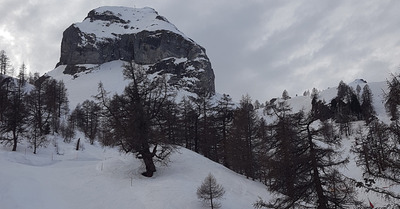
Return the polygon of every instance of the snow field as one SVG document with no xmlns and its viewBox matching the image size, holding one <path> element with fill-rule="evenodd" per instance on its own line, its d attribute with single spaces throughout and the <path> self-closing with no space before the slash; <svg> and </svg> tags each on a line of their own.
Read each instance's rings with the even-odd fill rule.
<svg viewBox="0 0 400 209">
<path fill-rule="evenodd" d="M 146 178 L 140 174 L 144 169 L 140 160 L 136 159 L 131 155 L 122 154 L 115 148 L 110 148 L 84 143 L 85 150 L 74 151 L 74 143 L 66 144 L 59 142 L 59 146 L 65 154 L 61 155 L 56 155 L 52 144 L 39 150 L 37 155 L 33 155 L 31 149 L 27 148 L 25 144 L 20 144 L 17 152 L 11 152 L 5 147 L 0 147 L 0 196 L 1 208 L 8 209 L 16 208 L 25 209 L 37 208 L 44 209 L 58 209 L 81 208 L 89 209 L 126 208 L 161 209 L 174 209 L 178 208 L 195 209 L 203 208 L 203 204 L 197 199 L 196 192 L 197 188 L 210 172 L 216 177 L 218 183 L 226 189 L 225 197 L 221 200 L 222 209 L 235 209 L 252 208 L 252 204 L 260 197 L 268 199 L 268 193 L 265 186 L 260 183 L 249 180 L 198 154 L 183 148 L 178 149 L 171 157 L 169 166 L 158 166 L 158 170 L 153 178 Z"/>
</svg>

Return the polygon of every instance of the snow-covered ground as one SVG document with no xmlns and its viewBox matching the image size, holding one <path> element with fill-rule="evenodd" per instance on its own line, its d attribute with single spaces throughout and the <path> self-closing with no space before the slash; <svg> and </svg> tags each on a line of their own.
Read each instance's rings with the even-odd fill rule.
<svg viewBox="0 0 400 209">
<path fill-rule="evenodd" d="M 66 65 L 61 65 L 46 74 L 57 80 L 62 80 L 66 86 L 71 109 L 74 109 L 78 103 L 81 103 L 87 99 L 94 100 L 93 96 L 97 95 L 99 93 L 98 88 L 100 82 L 102 83 L 106 91 L 110 92 L 111 96 L 116 93 L 122 93 L 124 89 L 129 83 L 129 81 L 124 79 L 123 72 L 124 68 L 123 67 L 126 62 L 120 60 L 116 60 L 99 65 L 81 65 L 88 68 L 89 70 L 84 72 L 78 73 L 74 75 L 65 74 L 63 73 L 65 69 Z"/>
<path fill-rule="evenodd" d="M 26 147 L 24 143 L 19 145 L 17 152 L 11 152 L 9 148 L 0 146 L 0 208 L 5 209 L 104 209 L 117 208 L 121 209 L 130 208 L 153 209 L 197 209 L 204 208 L 202 202 L 197 199 L 196 191 L 206 176 L 211 172 L 216 178 L 218 183 L 224 187 L 226 192 L 222 200 L 222 209 L 237 209 L 252 208 L 252 204 L 260 197 L 267 199 L 269 195 L 266 188 L 263 184 L 249 180 L 244 177 L 233 172 L 220 165 L 209 160 L 198 154 L 183 148 L 178 149 L 171 157 L 168 166 L 159 165 L 154 177 L 150 178 L 143 177 L 140 173 L 144 170 L 142 163 L 131 155 L 122 154 L 115 148 L 110 148 L 84 143 L 84 150 L 74 151 L 75 143 L 65 144 L 59 139 L 52 139 L 59 141 L 59 150 L 62 155 L 57 155 L 53 142 L 48 147 L 39 149 L 38 155 L 32 155 L 32 150 Z"/>
</svg>

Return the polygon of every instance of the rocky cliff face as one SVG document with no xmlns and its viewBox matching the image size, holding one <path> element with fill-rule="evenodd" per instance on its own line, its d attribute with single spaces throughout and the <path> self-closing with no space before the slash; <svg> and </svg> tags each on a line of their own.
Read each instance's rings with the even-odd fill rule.
<svg viewBox="0 0 400 209">
<path fill-rule="evenodd" d="M 123 7 L 101 7 L 89 12 L 88 16 L 80 23 L 76 23 L 72 25 L 64 31 L 61 48 L 61 55 L 60 60 L 57 66 L 66 65 L 64 73 L 73 75 L 80 72 L 88 70 L 85 64 L 101 64 L 115 60 L 132 61 L 138 64 L 148 66 L 150 72 L 168 73 L 172 74 L 170 81 L 171 84 L 180 85 L 192 92 L 202 89 L 213 94 L 215 93 L 214 76 L 213 70 L 204 48 L 194 42 L 194 41 L 187 37 L 165 18 L 161 16 L 152 8 L 144 8 L 140 9 Z"/>
</svg>

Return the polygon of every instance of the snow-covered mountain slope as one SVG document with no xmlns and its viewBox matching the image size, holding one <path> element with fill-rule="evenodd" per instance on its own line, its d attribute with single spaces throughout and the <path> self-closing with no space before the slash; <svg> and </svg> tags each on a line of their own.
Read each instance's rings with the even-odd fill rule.
<svg viewBox="0 0 400 209">
<path fill-rule="evenodd" d="M 343 153 L 341 157 L 349 157 L 349 162 L 346 166 L 339 169 L 341 173 L 347 177 L 355 180 L 360 182 L 364 182 L 363 172 L 361 167 L 357 166 L 356 161 L 356 155 L 352 152 L 350 150 L 353 145 L 355 140 L 356 134 L 352 134 L 351 136 L 347 137 L 343 137 L 342 142 L 342 146 L 339 150 Z M 367 205 L 371 201 L 376 208 L 387 208 L 386 206 L 390 204 L 400 204 L 393 199 L 387 199 L 382 195 L 369 191 L 364 188 L 354 188 L 357 193 L 358 200 Z M 395 185 L 391 183 L 381 180 L 377 180 L 374 186 L 380 188 L 384 188 L 385 190 L 393 192 L 400 195 L 400 185 Z M 357 129 L 365 125 L 364 121 L 358 121 L 351 124 L 353 129 Z M 397 209 L 396 206 L 390 208 L 394 208 Z"/>
<path fill-rule="evenodd" d="M 75 108 L 78 103 L 81 103 L 87 99 L 91 100 L 95 99 L 92 97 L 99 93 L 98 88 L 99 83 L 102 82 L 104 87 L 106 91 L 110 92 L 111 96 L 116 93 L 121 94 L 125 87 L 130 81 L 124 79 L 123 72 L 123 66 L 126 62 L 118 60 L 99 65 L 85 65 L 86 68 L 90 69 L 90 70 L 83 72 L 78 73 L 74 75 L 64 74 L 65 65 L 59 66 L 55 69 L 46 74 L 57 80 L 62 80 L 64 83 L 67 90 L 71 109 Z"/>
<path fill-rule="evenodd" d="M 367 83 L 373 95 L 373 103 L 374 109 L 378 117 L 381 121 L 389 123 L 387 115 L 385 110 L 384 103 L 384 92 L 388 92 L 387 84 L 385 81 L 379 82 L 371 82 L 369 83 L 361 82 L 361 79 L 357 79 L 349 84 L 347 84 L 355 90 L 358 84 L 362 89 Z M 307 111 L 311 110 L 311 102 L 312 100 L 310 96 L 297 96 L 288 100 L 288 102 L 292 108 L 292 112 L 297 112 L 303 109 L 303 110 Z M 319 100 L 325 101 L 328 105 L 331 101 L 331 100 L 337 96 L 337 87 L 331 87 L 326 89 L 319 92 Z M 358 94 L 362 95 L 362 91 Z"/>
<path fill-rule="evenodd" d="M 354 81 L 347 84 L 355 90 L 358 84 L 362 89 L 366 83 L 369 87 L 373 95 L 373 107 L 379 120 L 388 124 L 391 122 L 386 112 L 384 105 L 384 95 L 388 90 L 387 84 L 385 81 L 379 82 L 373 82 L 367 83 L 359 78 Z M 341 173 L 350 178 L 362 182 L 364 178 L 362 168 L 356 165 L 356 155 L 350 151 L 351 148 L 354 144 L 356 134 L 353 134 L 348 137 L 343 136 L 342 145 L 340 149 L 343 158 L 349 157 L 349 163 L 344 167 L 340 168 Z M 400 204 L 392 200 L 390 201 L 384 198 L 383 196 L 373 192 L 368 192 L 363 188 L 356 188 L 358 199 L 363 203 L 368 205 L 370 200 L 375 206 L 375 208 L 384 208 L 389 204 Z M 287 102 L 292 109 L 292 112 L 297 112 L 301 110 L 307 112 L 311 110 L 311 102 L 312 100 L 310 96 L 297 96 L 287 100 Z M 319 92 L 319 99 L 329 104 L 333 98 L 337 97 L 337 87 L 333 87 L 326 89 Z M 375 185 L 376 187 L 383 188 L 398 194 L 400 193 L 400 185 L 394 185 L 384 181 L 377 181 Z M 356 130 L 360 128 L 365 128 L 365 121 L 357 121 L 351 123 L 352 129 Z M 263 114 L 263 111 L 259 111 L 260 115 L 265 118 L 268 122 L 272 122 L 275 119 Z M 362 95 L 362 91 L 358 94 Z"/>
<path fill-rule="evenodd" d="M 88 64 L 84 65 L 88 70 L 83 72 L 77 73 L 74 75 L 64 74 L 65 65 L 62 65 L 47 73 L 46 75 L 60 81 L 63 81 L 67 90 L 69 102 L 69 106 L 72 111 L 75 108 L 77 104 L 81 103 L 86 100 L 94 100 L 94 98 L 99 92 L 98 87 L 100 82 L 102 83 L 105 90 L 109 92 L 109 96 L 113 96 L 115 94 L 121 94 L 125 88 L 131 81 L 124 79 L 123 71 L 124 71 L 123 66 L 127 64 L 127 62 L 118 60 L 100 64 Z M 176 98 L 178 102 L 183 96 L 189 96 L 187 95 L 195 96 L 195 94 L 190 92 L 185 88 L 176 88 Z M 197 81 L 191 81 L 190 78 L 182 78 L 182 80 L 187 79 L 186 83 L 195 82 Z M 144 64 L 143 68 L 148 68 L 148 66 Z M 216 97 L 221 96 L 217 94 Z"/>
<path fill-rule="evenodd" d="M 153 178 L 146 178 L 140 174 L 144 168 L 140 160 L 136 159 L 131 155 L 122 154 L 114 148 L 103 148 L 98 145 L 85 144 L 85 150 L 74 151 L 74 143 L 66 144 L 59 142 L 61 155 L 57 155 L 52 143 L 46 149 L 41 148 L 37 155 L 33 155 L 29 148 L 25 148 L 24 144 L 20 145 L 17 152 L 11 152 L 0 146 L 0 208 L 5 209 L 56 209 L 66 209 L 77 208 L 91 209 L 130 208 L 153 209 L 199 209 L 204 208 L 202 202 L 198 200 L 196 194 L 197 188 L 208 174 L 212 173 L 220 184 L 225 188 L 226 192 L 221 201 L 222 205 L 221 209 L 239 209 L 252 208 L 252 204 L 260 197 L 269 199 L 266 187 L 260 183 L 249 180 L 202 156 L 184 148 L 180 148 L 172 155 L 168 166 L 158 166 L 158 170 Z"/>
</svg>

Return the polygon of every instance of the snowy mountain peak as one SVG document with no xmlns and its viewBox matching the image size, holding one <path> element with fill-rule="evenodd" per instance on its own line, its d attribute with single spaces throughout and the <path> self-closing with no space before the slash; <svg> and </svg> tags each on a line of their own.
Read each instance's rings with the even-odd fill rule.
<svg viewBox="0 0 400 209">
<path fill-rule="evenodd" d="M 146 69 L 148 74 L 167 75 L 169 84 L 180 90 L 195 94 L 200 90 L 215 95 L 215 86 L 214 82 L 215 76 L 205 49 L 186 36 L 164 17 L 159 15 L 154 9 L 148 7 L 142 8 L 117 7 L 105 6 L 90 11 L 87 16 L 82 22 L 73 24 L 64 31 L 61 46 L 61 53 L 60 60 L 53 72 L 47 73 L 52 77 L 63 80 L 70 92 L 70 99 L 81 97 L 80 95 L 85 94 L 85 99 L 97 94 L 97 90 L 89 90 L 85 93 L 72 91 L 76 85 L 83 85 L 90 89 L 97 89 L 98 83 L 111 84 L 116 93 L 124 89 L 126 82 L 120 82 L 123 78 L 123 67 L 125 63 L 133 62 Z M 83 102 L 75 99 L 75 103 Z M 114 84 L 120 87 L 115 87 Z"/>
<path fill-rule="evenodd" d="M 164 17 L 159 15 L 154 9 L 149 7 L 141 8 L 118 7 L 114 6 L 104 6 L 90 11 L 84 21 L 80 23 L 75 23 L 75 26 L 80 29 L 83 33 L 96 35 L 97 39 L 105 40 L 118 37 L 123 34 L 137 33 L 145 30 L 150 31 L 166 30 L 174 33 L 179 34 L 189 40 L 190 40 Z"/>
</svg>

